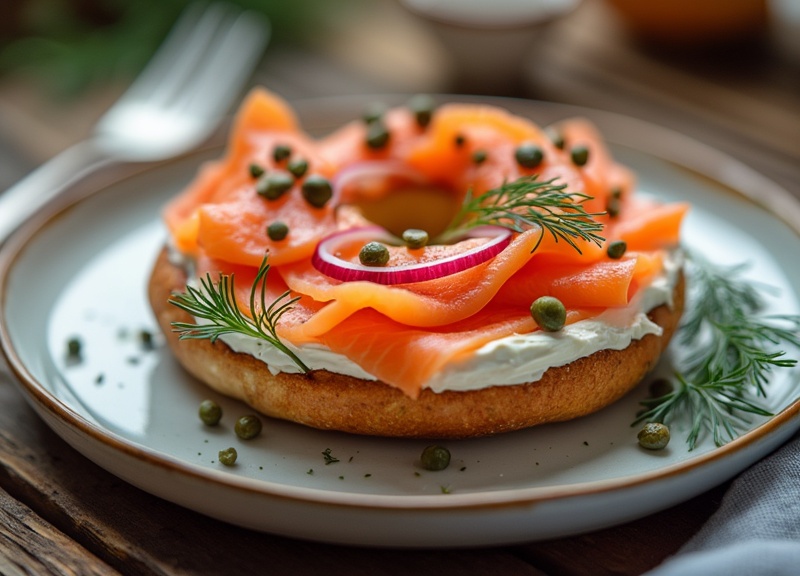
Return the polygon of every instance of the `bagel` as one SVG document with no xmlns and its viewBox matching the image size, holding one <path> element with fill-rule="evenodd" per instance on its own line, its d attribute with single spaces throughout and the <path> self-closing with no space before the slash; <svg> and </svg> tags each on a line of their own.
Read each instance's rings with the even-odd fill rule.
<svg viewBox="0 0 800 576">
<path fill-rule="evenodd" d="M 192 321 L 186 312 L 168 303 L 171 294 L 184 289 L 187 279 L 184 270 L 171 262 L 166 247 L 157 258 L 148 286 L 149 300 L 172 353 L 191 374 L 221 394 L 242 400 L 260 413 L 317 428 L 366 435 L 418 438 L 463 438 L 492 435 L 546 423 L 569 420 L 592 413 L 616 401 L 636 386 L 654 366 L 676 330 L 684 306 L 684 283 L 682 275 L 674 289 L 672 305 L 660 305 L 649 312 L 648 317 L 662 328 L 662 335 L 649 334 L 621 350 L 601 350 L 564 366 L 549 368 L 538 381 L 517 385 L 495 386 L 479 390 L 434 392 L 425 388 L 415 400 L 380 381 L 365 380 L 318 369 L 306 374 L 272 373 L 265 363 L 248 354 L 233 352 L 223 341 L 181 340 L 172 328 L 172 323 Z"/>
<path fill-rule="evenodd" d="M 561 123 L 559 144 L 532 122 L 486 105 L 451 105 L 422 122 L 406 108 L 387 112 L 376 144 L 373 121 L 352 123 L 318 141 L 304 134 L 287 103 L 265 91 L 255 91 L 240 109 L 225 157 L 204 167 L 190 186 L 164 209 L 169 237 L 156 260 L 148 284 L 149 302 L 172 353 L 188 372 L 219 393 L 243 401 L 262 414 L 316 428 L 365 435 L 414 438 L 465 438 L 492 435 L 588 415 L 614 402 L 633 389 L 656 364 L 678 326 L 684 306 L 684 283 L 679 246 L 679 229 L 688 205 L 661 203 L 635 195 L 633 173 L 613 161 L 594 127 L 579 118 Z M 502 222 L 447 237 L 442 228 L 476 194 L 487 206 L 508 181 L 525 187 L 526 200 L 542 190 L 561 193 L 555 226 L 577 213 L 578 226 L 597 224 L 605 236 L 559 237 L 533 218 L 527 228 L 509 230 Z M 223 281 L 234 310 L 252 318 L 265 314 L 271 303 L 288 305 L 269 328 L 281 342 L 240 334 L 201 338 L 186 333 L 201 323 L 180 300 L 189 290 L 222 290 Z M 554 297 L 566 317 L 560 325 L 539 324 L 532 302 L 542 296 Z M 434 229 L 432 245 L 394 242 L 410 228 Z M 380 262 L 365 262 L 358 249 L 379 240 Z"/>
</svg>

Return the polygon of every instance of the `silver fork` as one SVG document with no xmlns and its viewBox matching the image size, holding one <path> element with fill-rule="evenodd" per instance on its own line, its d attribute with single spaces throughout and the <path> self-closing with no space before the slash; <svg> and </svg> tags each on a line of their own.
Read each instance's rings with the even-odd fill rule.
<svg viewBox="0 0 800 576">
<path fill-rule="evenodd" d="M 48 201 L 95 169 L 110 162 L 152 162 L 180 155 L 204 142 L 215 129 L 250 76 L 269 38 L 270 30 L 268 21 L 256 13 L 246 12 L 222 3 L 208 5 L 192 4 L 184 12 L 148 65 L 125 93 L 99 120 L 90 138 L 71 147 L 50 160 L 0 195 L 0 243 L 21 223 Z"/>
</svg>

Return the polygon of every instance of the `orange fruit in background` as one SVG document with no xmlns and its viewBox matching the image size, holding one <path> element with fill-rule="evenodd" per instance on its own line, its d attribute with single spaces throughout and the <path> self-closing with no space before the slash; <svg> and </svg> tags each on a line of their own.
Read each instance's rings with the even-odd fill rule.
<svg viewBox="0 0 800 576">
<path fill-rule="evenodd" d="M 629 28 L 638 36 L 645 40 L 666 44 L 698 44 L 734 40 L 753 36 L 765 30 L 768 18 L 767 0 L 606 0 Z"/>
</svg>

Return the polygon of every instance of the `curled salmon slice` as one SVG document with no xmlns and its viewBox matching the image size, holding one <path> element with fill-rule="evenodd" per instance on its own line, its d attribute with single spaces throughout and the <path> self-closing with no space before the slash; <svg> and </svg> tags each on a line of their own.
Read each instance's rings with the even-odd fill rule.
<svg viewBox="0 0 800 576">
<path fill-rule="evenodd" d="M 283 332 L 291 339 L 305 339 L 326 333 L 336 324 L 361 309 L 372 308 L 393 321 L 416 327 L 446 325 L 467 318 L 482 309 L 494 296 L 506 280 L 524 265 L 531 256 L 531 250 L 537 241 L 538 231 L 532 230 L 516 237 L 506 249 L 490 261 L 442 278 L 410 284 L 384 285 L 361 281 L 343 283 L 320 274 L 308 260 L 280 268 L 280 273 L 287 286 L 296 293 L 303 294 L 318 302 L 328 302 L 328 305 L 306 323 Z"/>
<path fill-rule="evenodd" d="M 504 306 L 490 306 L 469 318 L 440 329 L 410 327 L 393 321 L 370 309 L 361 310 L 337 325 L 320 339 L 331 350 L 346 357 L 383 382 L 397 388 L 412 398 L 417 398 L 425 383 L 448 364 L 467 357 L 486 343 L 515 334 L 532 332 L 537 328 L 529 313 Z M 598 311 L 570 310 L 567 322 L 572 323 L 596 313 Z"/>
</svg>

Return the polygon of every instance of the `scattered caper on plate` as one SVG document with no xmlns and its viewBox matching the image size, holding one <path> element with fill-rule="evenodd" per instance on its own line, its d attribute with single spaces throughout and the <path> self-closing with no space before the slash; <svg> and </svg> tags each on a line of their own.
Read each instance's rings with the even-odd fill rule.
<svg viewBox="0 0 800 576">
<path fill-rule="evenodd" d="M 260 419 L 255 415 L 251 414 L 240 417 L 236 422 L 234 428 L 236 435 L 240 438 L 246 440 L 253 439 L 261 433 L 262 429 L 262 424 Z"/>
<path fill-rule="evenodd" d="M 670 432 L 668 427 L 662 423 L 653 422 L 645 424 L 638 434 L 638 443 L 644 448 L 650 450 L 660 450 L 665 448 L 669 442 L 670 438 Z"/>
<path fill-rule="evenodd" d="M 201 402 L 198 413 L 201 420 L 205 425 L 211 426 L 215 426 L 220 422 L 222 415 L 222 408 L 217 403 L 210 399 L 206 399 Z"/>
<path fill-rule="evenodd" d="M 432 471 L 438 471 L 443 470 L 448 467 L 450 463 L 451 455 L 448 449 L 442 446 L 436 445 L 430 445 L 425 448 L 422 453 L 420 459 L 420 463 L 424 469 Z"/>
<path fill-rule="evenodd" d="M 219 462 L 226 466 L 233 466 L 236 462 L 238 454 L 235 448 L 231 447 L 219 451 L 218 456 Z"/>
</svg>

